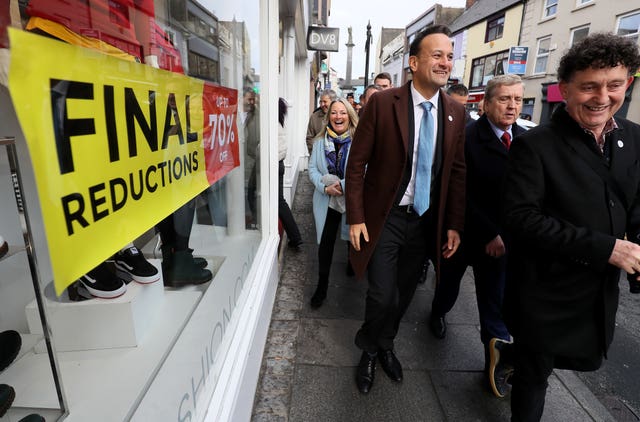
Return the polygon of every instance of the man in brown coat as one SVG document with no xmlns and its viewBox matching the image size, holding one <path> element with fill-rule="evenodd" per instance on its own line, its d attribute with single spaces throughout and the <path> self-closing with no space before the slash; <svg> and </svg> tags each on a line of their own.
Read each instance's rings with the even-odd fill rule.
<svg viewBox="0 0 640 422">
<path fill-rule="evenodd" d="M 446 84 L 452 68 L 453 52 L 449 29 L 443 26 L 432 26 L 417 36 L 411 45 L 409 63 L 414 80 L 401 87 L 378 92 L 368 103 L 359 122 L 350 153 L 346 174 L 347 222 L 350 226 L 350 241 L 354 248 L 350 257 L 356 276 L 362 278 L 368 267 L 369 287 L 366 300 L 365 320 L 355 339 L 356 344 L 363 352 L 355 378 L 361 393 L 368 393 L 374 381 L 376 360 L 380 360 L 383 370 L 393 380 L 402 381 L 402 368 L 392 349 L 400 321 L 412 299 L 424 260 L 428 256 L 434 257 L 437 272 L 440 253 L 445 258 L 452 256 L 458 248 L 464 221 L 465 199 L 464 131 L 465 117 L 464 108 L 440 90 Z"/>
</svg>

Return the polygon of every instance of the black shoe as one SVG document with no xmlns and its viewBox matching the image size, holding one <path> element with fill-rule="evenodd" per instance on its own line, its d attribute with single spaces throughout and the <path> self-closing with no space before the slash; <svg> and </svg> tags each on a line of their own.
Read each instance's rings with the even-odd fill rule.
<svg viewBox="0 0 640 422">
<path fill-rule="evenodd" d="M 323 303 L 326 298 L 327 294 L 328 286 L 328 280 L 320 280 L 314 293 L 310 301 L 311 307 L 315 309 L 319 308 Z"/>
<path fill-rule="evenodd" d="M 4 416 L 7 411 L 11 406 L 15 398 L 15 390 L 11 386 L 4 384 L 0 384 L 0 418 Z"/>
<path fill-rule="evenodd" d="M 121 251 L 116 254 L 114 258 L 114 264 L 118 273 L 126 280 L 133 280 L 142 284 L 148 284 L 160 280 L 160 275 L 158 269 L 153 265 L 147 261 L 143 255 L 135 246 L 131 246 L 124 251 Z"/>
<path fill-rule="evenodd" d="M 2 258 L 8 251 L 8 244 L 0 235 L 0 258 Z"/>
<path fill-rule="evenodd" d="M 387 350 L 380 350 L 378 353 L 378 357 L 382 367 L 384 371 L 387 375 L 392 381 L 400 382 L 403 378 L 403 374 L 402 367 L 399 361 L 395 355 L 392 349 Z"/>
<path fill-rule="evenodd" d="M 170 287 L 182 287 L 188 285 L 197 285 L 205 283 L 209 281 L 213 278 L 211 271 L 204 269 L 197 265 L 190 251 L 186 250 L 174 252 L 168 260 L 163 261 L 163 276 L 164 285 Z"/>
<path fill-rule="evenodd" d="M 45 422 L 45 418 L 40 415 L 36 414 L 30 414 L 19 420 L 18 422 Z"/>
<path fill-rule="evenodd" d="M 102 263 L 79 279 L 79 283 L 94 297 L 109 299 L 118 297 L 122 295 L 126 292 L 126 285 L 124 281 L 111 272 L 107 267 L 105 263 Z"/>
<path fill-rule="evenodd" d="M 513 366 L 504 357 L 509 354 L 513 343 L 497 338 L 492 338 L 489 343 L 489 355 L 490 359 L 487 377 L 492 391 L 496 397 L 501 398 L 508 394 L 511 389 L 510 380 L 513 373 Z"/>
<path fill-rule="evenodd" d="M 19 333 L 13 330 L 8 330 L 0 333 L 0 372 L 6 368 L 14 361 L 18 354 L 22 345 L 22 341 Z"/>
<path fill-rule="evenodd" d="M 428 324 L 431 331 L 434 336 L 439 339 L 444 339 L 446 335 L 446 322 L 444 316 L 440 317 L 431 314 Z"/>
<path fill-rule="evenodd" d="M 368 393 L 372 387 L 375 376 L 377 353 L 371 354 L 365 351 L 364 350 L 357 368 L 356 377 L 356 383 L 359 391 L 364 394 Z"/>
</svg>

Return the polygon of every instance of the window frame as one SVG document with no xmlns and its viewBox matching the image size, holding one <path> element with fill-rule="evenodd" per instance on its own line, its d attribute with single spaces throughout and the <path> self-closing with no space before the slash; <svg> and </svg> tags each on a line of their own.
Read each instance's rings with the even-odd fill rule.
<svg viewBox="0 0 640 422">
<path fill-rule="evenodd" d="M 485 79 L 502 74 L 506 73 L 508 63 L 509 49 L 485 56 L 474 58 L 472 62 L 469 84 L 469 89 L 483 89 L 486 85 Z M 492 64 L 492 72 L 487 73 L 487 64 Z M 502 73 L 498 72 L 501 62 L 502 64 Z M 475 74 L 479 71 L 481 72 L 477 75 Z M 480 79 L 478 84 L 478 78 Z"/>
<path fill-rule="evenodd" d="M 640 37 L 640 10 L 636 10 L 636 11 L 619 16 L 618 16 L 616 24 L 616 34 L 622 36 L 626 38 L 632 38 L 636 40 L 636 43 Z M 638 27 L 635 33 L 620 34 L 620 25 L 623 19 L 628 18 L 633 16 L 637 16 L 639 20 L 638 23 Z"/>
<path fill-rule="evenodd" d="M 504 33 L 505 21 L 505 14 L 501 14 L 491 19 L 488 19 L 487 21 L 485 33 L 485 43 L 487 43 L 502 38 Z M 492 38 L 491 32 L 495 30 Z"/>
<path fill-rule="evenodd" d="M 551 48 L 551 35 L 542 37 L 537 40 L 535 61 L 532 75 L 543 75 L 547 73 L 547 69 L 548 65 Z M 547 47 L 546 53 L 540 53 L 540 48 L 541 44 L 547 40 L 549 44 Z M 545 62 L 543 71 L 538 71 L 538 62 L 544 57 Z"/>
<path fill-rule="evenodd" d="M 557 15 L 557 10 L 559 2 L 559 0 L 544 0 L 543 5 L 542 15 L 542 19 L 546 19 L 554 17 Z M 554 2 L 551 4 L 549 3 Z"/>
<path fill-rule="evenodd" d="M 576 43 L 575 38 L 576 31 L 577 32 L 581 30 L 586 29 L 587 29 L 587 33 L 585 37 L 589 35 L 590 25 L 591 24 L 587 24 L 571 29 L 570 34 L 569 42 L 569 46 L 571 46 L 575 44 Z M 579 41 L 582 39 L 578 40 Z"/>
</svg>

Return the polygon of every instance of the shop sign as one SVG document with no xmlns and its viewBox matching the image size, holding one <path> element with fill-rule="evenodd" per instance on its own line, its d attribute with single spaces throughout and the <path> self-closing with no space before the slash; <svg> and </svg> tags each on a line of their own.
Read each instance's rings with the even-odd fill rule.
<svg viewBox="0 0 640 422">
<path fill-rule="evenodd" d="M 104 54 L 11 28 L 9 32 L 11 47 L 9 87 L 13 103 L 26 140 L 33 166 L 49 249 L 56 293 L 60 295 L 67 286 L 153 226 L 239 165 L 239 145 L 237 125 L 238 90 L 211 85 L 200 80 L 111 57 Z"/>
<path fill-rule="evenodd" d="M 312 26 L 308 27 L 307 42 L 307 49 L 315 51 L 331 51 L 335 52 L 339 51 L 339 28 L 331 28 L 325 27 Z"/>
<path fill-rule="evenodd" d="M 528 54 L 528 47 L 522 46 L 513 46 L 515 47 L 510 47 L 508 61 L 507 74 L 525 74 Z"/>
</svg>

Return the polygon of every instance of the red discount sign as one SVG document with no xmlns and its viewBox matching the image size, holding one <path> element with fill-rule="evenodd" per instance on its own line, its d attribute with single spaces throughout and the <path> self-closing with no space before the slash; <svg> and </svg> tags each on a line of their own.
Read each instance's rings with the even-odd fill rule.
<svg viewBox="0 0 640 422">
<path fill-rule="evenodd" d="M 207 179 L 211 185 L 240 164 L 239 157 L 239 143 L 237 126 L 238 90 L 211 85 L 205 82 L 203 89 L 204 129 L 204 148 Z"/>
</svg>

